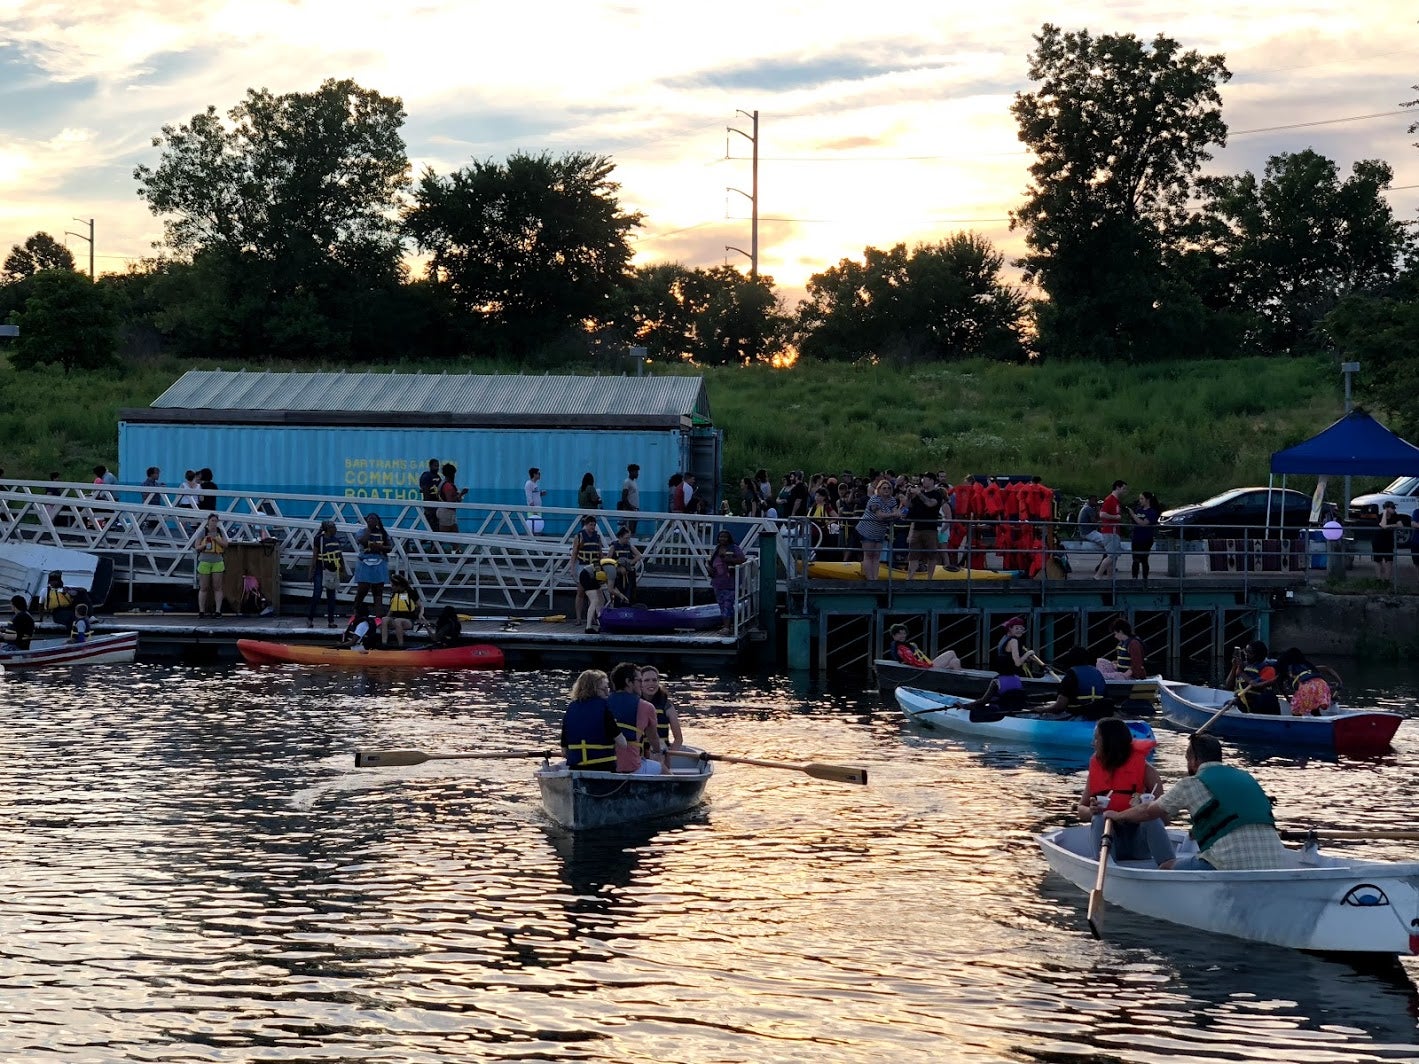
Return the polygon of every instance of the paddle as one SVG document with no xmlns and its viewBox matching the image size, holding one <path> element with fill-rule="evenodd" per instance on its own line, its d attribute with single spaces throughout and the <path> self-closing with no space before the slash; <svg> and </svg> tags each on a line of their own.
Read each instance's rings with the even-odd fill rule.
<svg viewBox="0 0 1419 1064">
<path fill-rule="evenodd" d="M 481 616 L 459 613 L 458 618 L 460 622 L 516 623 L 520 622 L 563 623 L 568 617 L 564 614 L 557 614 L 538 617 L 530 616 L 502 615 Z"/>
<path fill-rule="evenodd" d="M 479 759 L 505 759 L 551 757 L 554 752 L 547 750 L 527 750 L 492 752 L 428 753 L 417 750 L 391 750 L 387 751 L 355 751 L 356 767 L 386 767 L 422 764 L 430 760 Z"/>
<path fill-rule="evenodd" d="M 803 772 L 815 778 L 851 784 L 866 785 L 868 781 L 868 769 L 855 767 L 812 762 L 800 764 L 716 754 L 706 752 L 702 755 L 708 760 Z"/>
<path fill-rule="evenodd" d="M 1114 821 L 1105 819 L 1095 886 L 1089 895 L 1087 914 L 1086 918 L 1091 933 L 1095 939 L 1101 938 L 1099 927 L 1102 920 L 1104 900 L 1104 888 L 1114 828 Z"/>
<path fill-rule="evenodd" d="M 1305 839 L 1313 835 L 1339 840 L 1355 840 L 1359 841 L 1386 840 L 1414 841 L 1419 840 L 1419 831 L 1411 830 L 1377 829 L 1370 831 L 1355 829 L 1345 829 L 1329 830 L 1325 829 L 1279 828 L 1277 833 L 1285 838 L 1294 838 Z"/>
<path fill-rule="evenodd" d="M 1192 733 L 1194 735 L 1200 735 L 1206 731 L 1231 708 L 1237 704 L 1237 700 L 1235 697 L 1225 701 L 1215 714 L 1211 717 L 1201 726 Z"/>
</svg>

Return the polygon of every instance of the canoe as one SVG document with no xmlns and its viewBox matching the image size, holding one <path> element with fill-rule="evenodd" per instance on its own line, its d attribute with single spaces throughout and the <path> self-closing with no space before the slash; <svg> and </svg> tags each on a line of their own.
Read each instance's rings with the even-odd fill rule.
<svg viewBox="0 0 1419 1064">
<path fill-rule="evenodd" d="M 0 651 L 0 666 L 10 669 L 56 666 L 131 663 L 135 660 L 139 639 L 138 632 L 116 632 L 90 635 L 84 643 L 70 643 L 63 639 L 33 640 L 28 651 Z"/>
<path fill-rule="evenodd" d="M 352 668 L 382 667 L 498 669 L 504 667 L 504 654 L 499 648 L 484 643 L 437 649 L 400 649 L 360 651 L 356 649 L 314 645 L 293 645 L 245 639 L 239 639 L 236 646 L 244 660 L 253 665 L 290 664 L 332 665 Z"/>
<path fill-rule="evenodd" d="M 700 631 L 720 628 L 722 621 L 718 605 L 711 604 L 689 607 L 649 608 L 642 606 L 604 608 L 598 616 L 601 633 L 663 633 L 686 629 Z"/>
<path fill-rule="evenodd" d="M 589 830 L 668 816 L 691 809 L 700 803 L 713 769 L 709 761 L 702 759 L 698 750 L 687 748 L 672 752 L 671 775 L 645 776 L 599 771 L 571 771 L 564 762 L 538 769 L 535 773 L 545 811 L 554 822 L 571 831 Z"/>
<path fill-rule="evenodd" d="M 1080 720 L 1051 720 L 1027 714 L 1008 714 L 996 721 L 971 721 L 969 709 L 965 708 L 966 699 L 908 687 L 898 687 L 894 694 L 901 708 L 919 722 L 975 738 L 1001 739 L 1038 745 L 1092 749 L 1095 722 Z M 1136 739 L 1155 740 L 1154 732 L 1146 721 L 1131 720 L 1126 723 Z"/>
<path fill-rule="evenodd" d="M 910 666 L 890 659 L 879 659 L 874 662 L 879 688 L 886 692 L 900 685 L 971 698 L 981 698 L 997 674 L 989 670 L 970 669 L 948 670 Z M 1157 699 L 1159 676 L 1140 680 L 1107 681 L 1106 694 L 1121 706 L 1150 706 Z M 1022 678 L 1022 683 L 1029 696 L 1057 695 L 1058 681 L 1052 678 Z"/>
<path fill-rule="evenodd" d="M 980 569 L 963 569 L 953 572 L 937 565 L 930 577 L 923 573 L 914 574 L 913 580 L 926 580 L 962 582 L 967 580 L 974 581 L 1009 581 L 1014 571 L 999 571 Z M 853 580 L 860 581 L 864 579 L 861 562 L 827 562 L 811 561 L 808 565 L 808 575 L 810 579 L 827 580 Z M 884 566 L 879 569 L 879 579 L 896 581 L 908 579 L 905 569 L 890 569 Z"/>
<path fill-rule="evenodd" d="M 1389 863 L 1333 857 L 1313 851 L 1292 851 L 1294 867 L 1255 871 L 1161 871 L 1149 861 L 1111 862 L 1104 886 L 1104 900 L 1111 906 L 1182 926 L 1280 946 L 1314 951 L 1398 955 L 1419 954 L 1419 882 L 1419 862 Z M 1099 857 L 1088 824 L 1051 830 L 1036 837 L 1051 868 L 1086 893 L 1095 886 Z M 1186 835 L 1173 829 L 1169 833 L 1176 847 Z"/>
<path fill-rule="evenodd" d="M 1323 716 L 1292 716 L 1283 698 L 1281 715 L 1252 714 L 1233 708 L 1215 721 L 1208 730 L 1218 738 L 1278 745 L 1325 749 L 1340 754 L 1372 754 L 1386 752 L 1403 719 L 1400 714 L 1380 711 L 1335 711 Z M 1164 681 L 1159 685 L 1163 717 L 1181 728 L 1194 730 L 1210 719 L 1234 693 L 1221 689 Z"/>
</svg>

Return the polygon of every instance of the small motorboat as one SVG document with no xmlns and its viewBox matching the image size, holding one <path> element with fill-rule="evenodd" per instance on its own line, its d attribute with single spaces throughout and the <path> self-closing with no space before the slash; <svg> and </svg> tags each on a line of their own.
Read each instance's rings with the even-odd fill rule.
<svg viewBox="0 0 1419 1064">
<path fill-rule="evenodd" d="M 1297 746 L 1330 750 L 1338 754 L 1376 754 L 1387 750 L 1403 719 L 1400 714 L 1383 711 L 1350 711 L 1334 709 L 1322 716 L 1292 716 L 1286 701 L 1282 698 L 1280 715 L 1248 713 L 1235 706 L 1229 709 L 1210 726 L 1210 732 L 1219 738 L 1287 746 Z M 1159 691 L 1164 718 L 1181 728 L 1194 730 L 1210 719 L 1235 696 L 1232 691 L 1163 680 Z"/>
<path fill-rule="evenodd" d="M 898 687 L 894 694 L 900 708 L 918 722 L 976 738 L 1001 739 L 1038 745 L 1092 749 L 1095 722 L 1079 719 L 1056 719 L 1027 712 L 1010 713 L 984 708 L 973 710 L 966 699 L 908 687 Z M 1146 721 L 1131 720 L 1126 722 L 1135 739 L 1155 740 L 1153 730 Z"/>
<path fill-rule="evenodd" d="M 602 610 L 598 621 L 601 633 L 634 634 L 668 633 L 680 630 L 705 631 L 719 628 L 723 621 L 717 604 L 685 607 L 651 608 L 643 606 L 609 607 Z"/>
<path fill-rule="evenodd" d="M 33 640 L 29 649 L 0 651 L 0 665 L 7 669 L 19 669 L 56 666 L 132 663 L 135 659 L 139 641 L 138 632 L 92 633 L 83 643 L 72 643 L 63 638 Z"/>
<path fill-rule="evenodd" d="M 910 578 L 915 581 L 945 581 L 949 582 L 1008 581 L 1015 575 L 1013 571 L 1000 571 L 981 569 L 968 569 L 950 570 L 937 565 L 929 576 L 924 572 L 918 572 Z M 865 580 L 861 562 L 828 562 L 810 561 L 808 565 L 808 578 L 815 580 L 860 581 Z M 879 570 L 879 580 L 904 581 L 909 578 L 905 569 L 890 569 L 883 565 Z"/>
<path fill-rule="evenodd" d="M 535 772 L 546 814 L 556 823 L 571 831 L 591 830 L 615 825 L 648 820 L 683 812 L 700 804 L 713 767 L 697 748 L 671 750 L 671 775 L 634 775 L 605 771 L 570 771 L 564 762 L 555 764 L 546 763 Z"/>
<path fill-rule="evenodd" d="M 504 653 L 497 646 L 479 644 L 433 649 L 394 649 L 366 650 L 313 645 L 286 644 L 245 639 L 236 642 L 238 650 L 245 661 L 254 665 L 288 664 L 329 665 L 354 668 L 387 667 L 450 669 L 499 669 L 505 665 Z"/>
<path fill-rule="evenodd" d="M 991 670 L 971 669 L 951 670 L 911 666 L 889 659 L 878 659 L 874 663 L 879 689 L 888 691 L 900 685 L 970 698 L 981 698 L 997 674 Z M 1107 680 L 1105 693 L 1120 706 L 1138 713 L 1144 707 L 1151 707 L 1158 695 L 1159 676 L 1140 680 Z M 1058 693 L 1058 679 L 1051 677 L 1020 677 L 1028 696 L 1042 696 Z"/>
<path fill-rule="evenodd" d="M 1292 851 L 1294 866 L 1275 870 L 1223 871 L 1163 871 L 1149 861 L 1110 862 L 1102 896 L 1109 905 L 1178 925 L 1284 947 L 1316 951 L 1397 955 L 1419 954 L 1419 862 L 1390 863 L 1326 856 L 1313 849 Z M 1036 837 L 1051 868 L 1086 893 L 1094 888 L 1100 859 L 1088 824 L 1049 831 Z M 1175 847 L 1184 842 L 1184 832 L 1169 830 Z"/>
</svg>

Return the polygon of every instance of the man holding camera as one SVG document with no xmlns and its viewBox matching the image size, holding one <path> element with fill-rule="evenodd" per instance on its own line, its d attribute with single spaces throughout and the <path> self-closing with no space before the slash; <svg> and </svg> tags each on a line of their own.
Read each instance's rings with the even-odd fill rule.
<svg viewBox="0 0 1419 1064">
<path fill-rule="evenodd" d="M 938 490 L 934 474 L 928 472 L 921 475 L 919 483 L 907 487 L 908 501 L 905 516 L 909 522 L 907 576 L 910 580 L 919 568 L 929 579 L 933 576 L 940 550 L 939 533 L 944 494 Z"/>
</svg>

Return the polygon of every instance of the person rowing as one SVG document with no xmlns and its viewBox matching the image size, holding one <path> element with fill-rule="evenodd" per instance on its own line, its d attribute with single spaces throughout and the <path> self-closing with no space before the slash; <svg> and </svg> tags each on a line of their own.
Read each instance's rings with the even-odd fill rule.
<svg viewBox="0 0 1419 1064">
<path fill-rule="evenodd" d="M 1164 869 L 1237 871 L 1294 867 L 1294 855 L 1284 847 L 1276 830 L 1271 802 L 1255 778 L 1239 768 L 1224 764 L 1221 743 L 1211 735 L 1194 733 L 1188 741 L 1186 762 L 1188 775 L 1166 790 L 1157 800 L 1122 810 L 1108 809 L 1102 815 L 1118 824 L 1142 824 L 1154 819 L 1175 819 L 1184 808 L 1190 812 L 1192 835 L 1199 853 L 1159 865 Z"/>
<path fill-rule="evenodd" d="M 892 644 L 887 656 L 902 664 L 921 669 L 959 670 L 963 667 L 959 657 L 954 650 L 945 650 L 934 659 L 929 657 L 907 639 L 908 631 L 906 625 L 898 623 L 890 629 Z"/>
<path fill-rule="evenodd" d="M 1081 819 L 1091 821 L 1094 851 L 1100 851 L 1107 811 L 1123 812 L 1135 805 L 1150 802 L 1163 790 L 1157 770 L 1146 760 L 1156 746 L 1156 740 L 1135 738 L 1125 722 L 1117 718 L 1104 718 L 1096 723 L 1087 779 L 1077 807 Z M 1174 852 L 1165 827 L 1159 819 L 1117 825 L 1111 850 L 1114 861 L 1151 859 L 1160 866 L 1173 860 Z"/>
<path fill-rule="evenodd" d="M 1005 621 L 1003 626 L 1005 633 L 997 644 L 991 659 L 991 668 L 998 673 L 1002 671 L 1000 665 L 1007 661 L 1011 662 L 1020 675 L 1029 676 L 1035 675 L 1034 668 L 1037 667 L 1040 672 L 1049 672 L 1049 666 L 1032 650 L 1024 646 L 1023 641 L 1027 626 L 1023 618 L 1015 616 Z"/>
<path fill-rule="evenodd" d="M 1091 663 L 1091 657 L 1083 647 L 1075 646 L 1066 657 L 1067 667 L 1058 685 L 1058 696 L 1049 711 L 1085 720 L 1095 721 L 1114 715 L 1115 705 L 1107 693 L 1106 680 L 1098 668 Z"/>
<path fill-rule="evenodd" d="M 1235 685 L 1235 701 L 1244 712 L 1277 716 L 1281 712 L 1278 691 L 1280 677 L 1276 661 L 1268 656 L 1267 644 L 1259 639 L 1246 644 L 1245 653 L 1241 647 L 1234 648 L 1232 662 L 1224 686 Z"/>
</svg>

